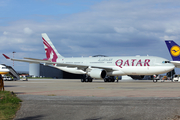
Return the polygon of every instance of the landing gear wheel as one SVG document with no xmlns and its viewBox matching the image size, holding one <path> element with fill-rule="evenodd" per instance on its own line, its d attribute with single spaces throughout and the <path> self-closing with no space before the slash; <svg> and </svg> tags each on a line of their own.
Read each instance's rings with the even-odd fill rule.
<svg viewBox="0 0 180 120">
<path fill-rule="evenodd" d="M 115 82 L 115 79 L 114 79 L 110 82 Z"/>
<path fill-rule="evenodd" d="M 92 82 L 92 78 L 91 79 L 90 77 L 89 82 Z"/>
<path fill-rule="evenodd" d="M 107 82 L 107 78 L 104 78 L 104 82 Z"/>
<path fill-rule="evenodd" d="M 106 76 L 108 77 L 104 78 L 104 82 L 115 82 L 114 76 Z"/>
<path fill-rule="evenodd" d="M 83 79 L 82 77 L 81 82 L 85 82 L 84 77 Z"/>
<path fill-rule="evenodd" d="M 89 82 L 89 79 L 87 78 L 86 77 L 85 82 Z"/>
<path fill-rule="evenodd" d="M 108 78 L 108 82 L 112 82 L 111 78 Z"/>
</svg>

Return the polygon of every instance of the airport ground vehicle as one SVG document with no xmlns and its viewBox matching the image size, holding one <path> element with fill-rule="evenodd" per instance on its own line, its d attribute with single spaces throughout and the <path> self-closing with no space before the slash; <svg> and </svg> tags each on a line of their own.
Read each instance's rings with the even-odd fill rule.
<svg viewBox="0 0 180 120">
<path fill-rule="evenodd" d="M 180 82 L 180 78 L 179 75 L 175 74 L 173 77 L 172 83 L 173 82 Z"/>
<path fill-rule="evenodd" d="M 21 80 L 26 81 L 28 81 L 28 78 L 24 76 L 21 78 Z"/>
<path fill-rule="evenodd" d="M 12 81 L 13 79 L 12 78 L 8 76 L 4 76 L 3 79 L 5 81 Z"/>
<path fill-rule="evenodd" d="M 154 75 L 153 82 L 157 82 L 158 80 L 162 82 L 164 82 L 166 80 L 171 80 L 171 81 L 173 80 L 169 77 L 161 75 Z"/>
</svg>

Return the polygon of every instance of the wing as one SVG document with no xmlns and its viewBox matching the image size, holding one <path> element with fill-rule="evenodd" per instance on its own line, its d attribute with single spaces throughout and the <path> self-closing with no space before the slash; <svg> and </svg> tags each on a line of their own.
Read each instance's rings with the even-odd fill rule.
<svg viewBox="0 0 180 120">
<path fill-rule="evenodd" d="M 18 59 L 15 59 L 11 58 L 4 54 L 2 55 L 7 59 L 9 59 L 13 61 L 25 62 L 32 63 L 40 63 L 46 65 L 50 65 L 58 67 L 77 67 L 78 69 L 82 69 L 90 67 L 92 68 L 96 68 L 105 69 L 107 71 L 111 71 L 114 69 L 111 67 L 98 66 L 94 66 L 83 64 L 75 64 L 67 63 L 53 62 L 50 60 L 37 59 L 33 58 Z"/>
<path fill-rule="evenodd" d="M 171 63 L 175 65 L 175 67 L 180 68 L 180 61 L 170 61 Z"/>
</svg>

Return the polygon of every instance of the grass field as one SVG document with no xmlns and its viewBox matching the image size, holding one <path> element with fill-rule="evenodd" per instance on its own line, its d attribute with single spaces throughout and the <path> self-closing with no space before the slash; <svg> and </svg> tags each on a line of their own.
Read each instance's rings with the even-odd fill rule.
<svg viewBox="0 0 180 120">
<path fill-rule="evenodd" d="M 0 91 L 0 120 L 12 120 L 14 118 L 17 111 L 20 107 L 20 103 L 22 101 L 18 98 L 16 96 L 13 92 L 5 91 Z"/>
</svg>

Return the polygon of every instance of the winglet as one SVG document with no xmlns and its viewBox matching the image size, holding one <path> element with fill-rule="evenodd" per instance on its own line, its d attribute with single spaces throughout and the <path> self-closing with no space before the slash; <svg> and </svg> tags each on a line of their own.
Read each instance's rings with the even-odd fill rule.
<svg viewBox="0 0 180 120">
<path fill-rule="evenodd" d="M 10 57 L 6 56 L 8 55 L 2 54 L 6 59 L 10 59 Z"/>
</svg>

